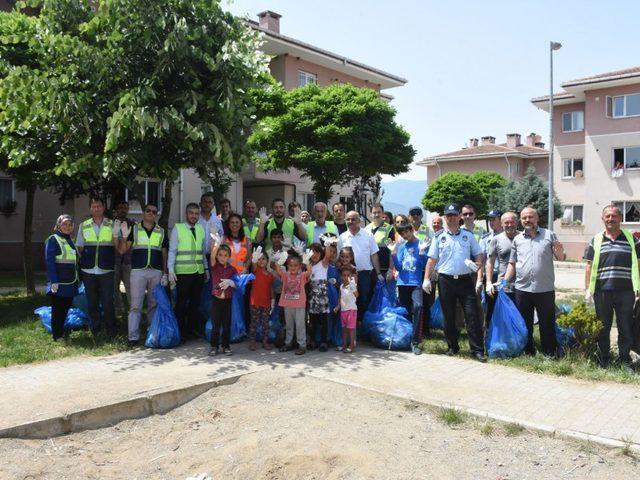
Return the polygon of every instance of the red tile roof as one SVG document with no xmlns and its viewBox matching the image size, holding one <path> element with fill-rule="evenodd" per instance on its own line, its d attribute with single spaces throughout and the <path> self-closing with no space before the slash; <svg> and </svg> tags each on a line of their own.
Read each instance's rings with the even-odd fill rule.
<svg viewBox="0 0 640 480">
<path fill-rule="evenodd" d="M 601 81 L 614 79 L 621 78 L 640 76 L 640 66 L 609 72 L 599 74 L 569 81 L 562 84 L 563 88 L 565 86 L 578 85 L 584 83 L 592 83 L 595 81 Z"/>
<path fill-rule="evenodd" d="M 547 154 L 549 153 L 546 149 L 537 147 L 531 147 L 524 144 L 514 148 L 507 147 L 505 142 L 504 144 L 498 144 L 480 145 L 476 147 L 470 147 L 459 150 L 431 156 L 427 159 L 438 159 L 458 157 L 472 157 L 481 156 L 486 157 L 492 154 L 499 155 L 510 155 L 519 154 L 527 156 L 535 156 Z"/>
</svg>

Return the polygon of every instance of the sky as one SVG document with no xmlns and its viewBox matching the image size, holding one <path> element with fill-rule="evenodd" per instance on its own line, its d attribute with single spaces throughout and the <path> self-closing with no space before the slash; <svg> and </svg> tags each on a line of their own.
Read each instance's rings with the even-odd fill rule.
<svg viewBox="0 0 640 480">
<path fill-rule="evenodd" d="M 638 23 L 640 16 L 640 0 L 491 1 L 331 0 L 316 1 L 292 0 L 237 0 L 225 5 L 232 13 L 257 20 L 256 14 L 267 9 L 281 14 L 280 33 L 408 79 L 406 86 L 385 90 L 396 98 L 391 102 L 397 110 L 397 121 L 409 132 L 418 160 L 430 155 L 460 149 L 470 138 L 493 135 L 498 143 L 504 142 L 507 133 L 538 133 L 548 142 L 548 115 L 530 104 L 531 97 L 549 94 L 549 41 L 562 42 L 563 48 L 554 53 L 554 89 L 558 92 L 561 83 L 586 76 L 640 65 Z M 413 166 L 409 172 L 395 178 L 426 179 L 426 168 Z"/>
</svg>

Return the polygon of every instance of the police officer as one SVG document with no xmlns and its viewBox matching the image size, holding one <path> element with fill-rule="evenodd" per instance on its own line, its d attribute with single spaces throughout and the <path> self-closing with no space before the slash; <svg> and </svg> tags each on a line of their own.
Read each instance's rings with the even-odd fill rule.
<svg viewBox="0 0 640 480">
<path fill-rule="evenodd" d="M 371 222 L 364 229 L 365 231 L 373 236 L 379 249 L 378 254 L 381 274 L 386 277 L 388 271 L 390 267 L 390 253 L 387 246 L 388 242 L 393 241 L 395 232 L 393 226 L 383 220 L 384 210 L 382 203 L 375 203 L 371 210 Z"/>
<path fill-rule="evenodd" d="M 81 277 L 84 284 L 91 325 L 91 330 L 94 336 L 100 334 L 104 323 L 108 340 L 114 336 L 116 332 L 114 309 L 114 281 L 115 251 L 120 231 L 113 228 L 113 222 L 104 216 L 105 207 L 104 202 L 101 198 L 90 198 L 90 205 L 91 217 L 80 224 L 76 242 L 76 246 L 80 256 Z M 103 309 L 101 318 L 100 305 Z"/>
<path fill-rule="evenodd" d="M 489 244 L 493 238 L 503 232 L 501 221 L 502 212 L 496 209 L 493 209 L 488 212 L 487 217 L 489 223 L 490 231 L 482 235 L 479 243 L 485 259 L 488 259 L 488 248 Z M 499 263 L 498 259 L 494 257 L 493 263 L 490 265 L 488 261 L 485 261 L 485 281 L 483 287 L 486 289 L 485 285 L 493 284 L 497 282 Z M 487 306 L 485 321 L 485 325 L 489 325 L 493 311 L 495 302 L 495 296 L 486 296 Z"/>
<path fill-rule="evenodd" d="M 463 224 L 462 227 L 473 233 L 475 239 L 478 243 L 482 237 L 486 233 L 485 229 L 480 226 L 475 224 L 476 215 L 475 206 L 468 204 L 463 206 L 461 211 Z"/>
<path fill-rule="evenodd" d="M 423 290 L 429 295 L 433 288 L 431 276 L 436 264 L 438 265 L 438 282 L 441 304 L 445 320 L 444 331 L 448 346 L 447 355 L 452 356 L 457 354 L 459 350 L 459 331 L 455 323 L 455 308 L 458 300 L 462 305 L 468 333 L 470 349 L 474 359 L 485 363 L 483 334 L 481 322 L 478 312 L 476 300 L 476 295 L 471 273 L 482 269 L 483 256 L 478 243 L 472 233 L 460 227 L 460 210 L 457 204 L 448 204 L 444 210 L 446 227 L 444 232 L 435 238 L 429 249 L 428 259 L 423 282 Z"/>
<path fill-rule="evenodd" d="M 432 236 L 427 225 L 422 223 L 423 213 L 422 208 L 418 206 L 410 207 L 409 214 L 409 218 L 412 225 L 414 229 L 414 235 L 422 242 L 428 242 L 429 238 Z"/>
<path fill-rule="evenodd" d="M 328 212 L 328 207 L 326 203 L 322 202 L 316 202 L 314 205 L 314 213 L 315 221 L 309 221 L 306 225 L 307 245 L 308 249 L 312 243 L 322 243 L 321 236 L 328 233 L 332 234 L 337 237 L 338 235 L 338 231 L 336 226 L 333 221 L 326 220 Z"/>
</svg>

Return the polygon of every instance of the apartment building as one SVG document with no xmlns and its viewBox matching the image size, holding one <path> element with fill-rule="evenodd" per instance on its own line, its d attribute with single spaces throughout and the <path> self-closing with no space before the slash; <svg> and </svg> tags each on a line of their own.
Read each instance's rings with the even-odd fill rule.
<svg viewBox="0 0 640 480">
<path fill-rule="evenodd" d="M 284 35 L 280 31 L 281 14 L 270 11 L 258 13 L 258 21 L 246 20 L 248 25 L 262 34 L 264 39 L 263 51 L 271 56 L 270 68 L 272 75 L 289 90 L 311 82 L 324 86 L 337 82 L 373 89 L 389 102 L 392 98 L 386 91 L 406 84 L 407 80 L 324 49 Z M 263 172 L 256 164 L 250 164 L 240 173 L 236 175 L 227 195 L 234 210 L 241 211 L 243 198 L 253 198 L 259 206 L 269 206 L 273 198 L 279 197 L 288 202 L 296 200 L 306 209 L 310 209 L 315 200 L 312 191 L 313 183 L 294 170 L 287 172 Z M 0 172 L 0 269 L 20 269 L 23 257 L 24 193 L 17 190 L 11 177 Z M 56 196 L 50 192 L 38 191 L 35 198 L 35 208 L 33 224 L 34 257 L 39 267 L 43 267 L 42 244 L 50 233 L 57 216 L 63 212 L 73 214 L 78 222 L 88 216 L 87 197 L 80 197 L 61 206 Z M 191 170 L 183 170 L 173 189 L 173 200 L 169 222 L 170 226 L 183 220 L 185 203 L 199 200 L 201 193 L 210 190 L 210 186 Z M 142 205 L 147 202 L 160 203 L 163 190 L 163 180 L 154 178 L 139 178 L 130 190 L 125 191 L 132 217 L 140 217 Z M 351 188 L 339 189 L 332 201 L 342 200 L 352 207 Z M 0 5 L 5 10 L 8 5 Z"/>
<path fill-rule="evenodd" d="M 582 257 L 585 247 L 593 236 L 602 229 L 601 212 L 606 205 L 613 203 L 619 205 L 623 213 L 623 227 L 633 231 L 640 230 L 640 67 L 634 67 L 565 82 L 561 84 L 563 90 L 554 96 L 554 189 L 563 206 L 563 216 L 555 221 L 554 228 L 565 247 L 569 258 L 578 259 Z M 548 112 L 549 102 L 548 95 L 531 99 L 534 106 Z"/>
</svg>

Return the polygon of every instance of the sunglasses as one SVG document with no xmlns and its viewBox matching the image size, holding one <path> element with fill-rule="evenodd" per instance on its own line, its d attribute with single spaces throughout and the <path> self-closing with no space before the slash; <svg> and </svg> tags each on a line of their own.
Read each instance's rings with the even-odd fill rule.
<svg viewBox="0 0 640 480">
<path fill-rule="evenodd" d="M 145 213 L 157 214 L 159 212 L 156 210 L 151 209 L 147 209 L 146 208 Z"/>
</svg>

